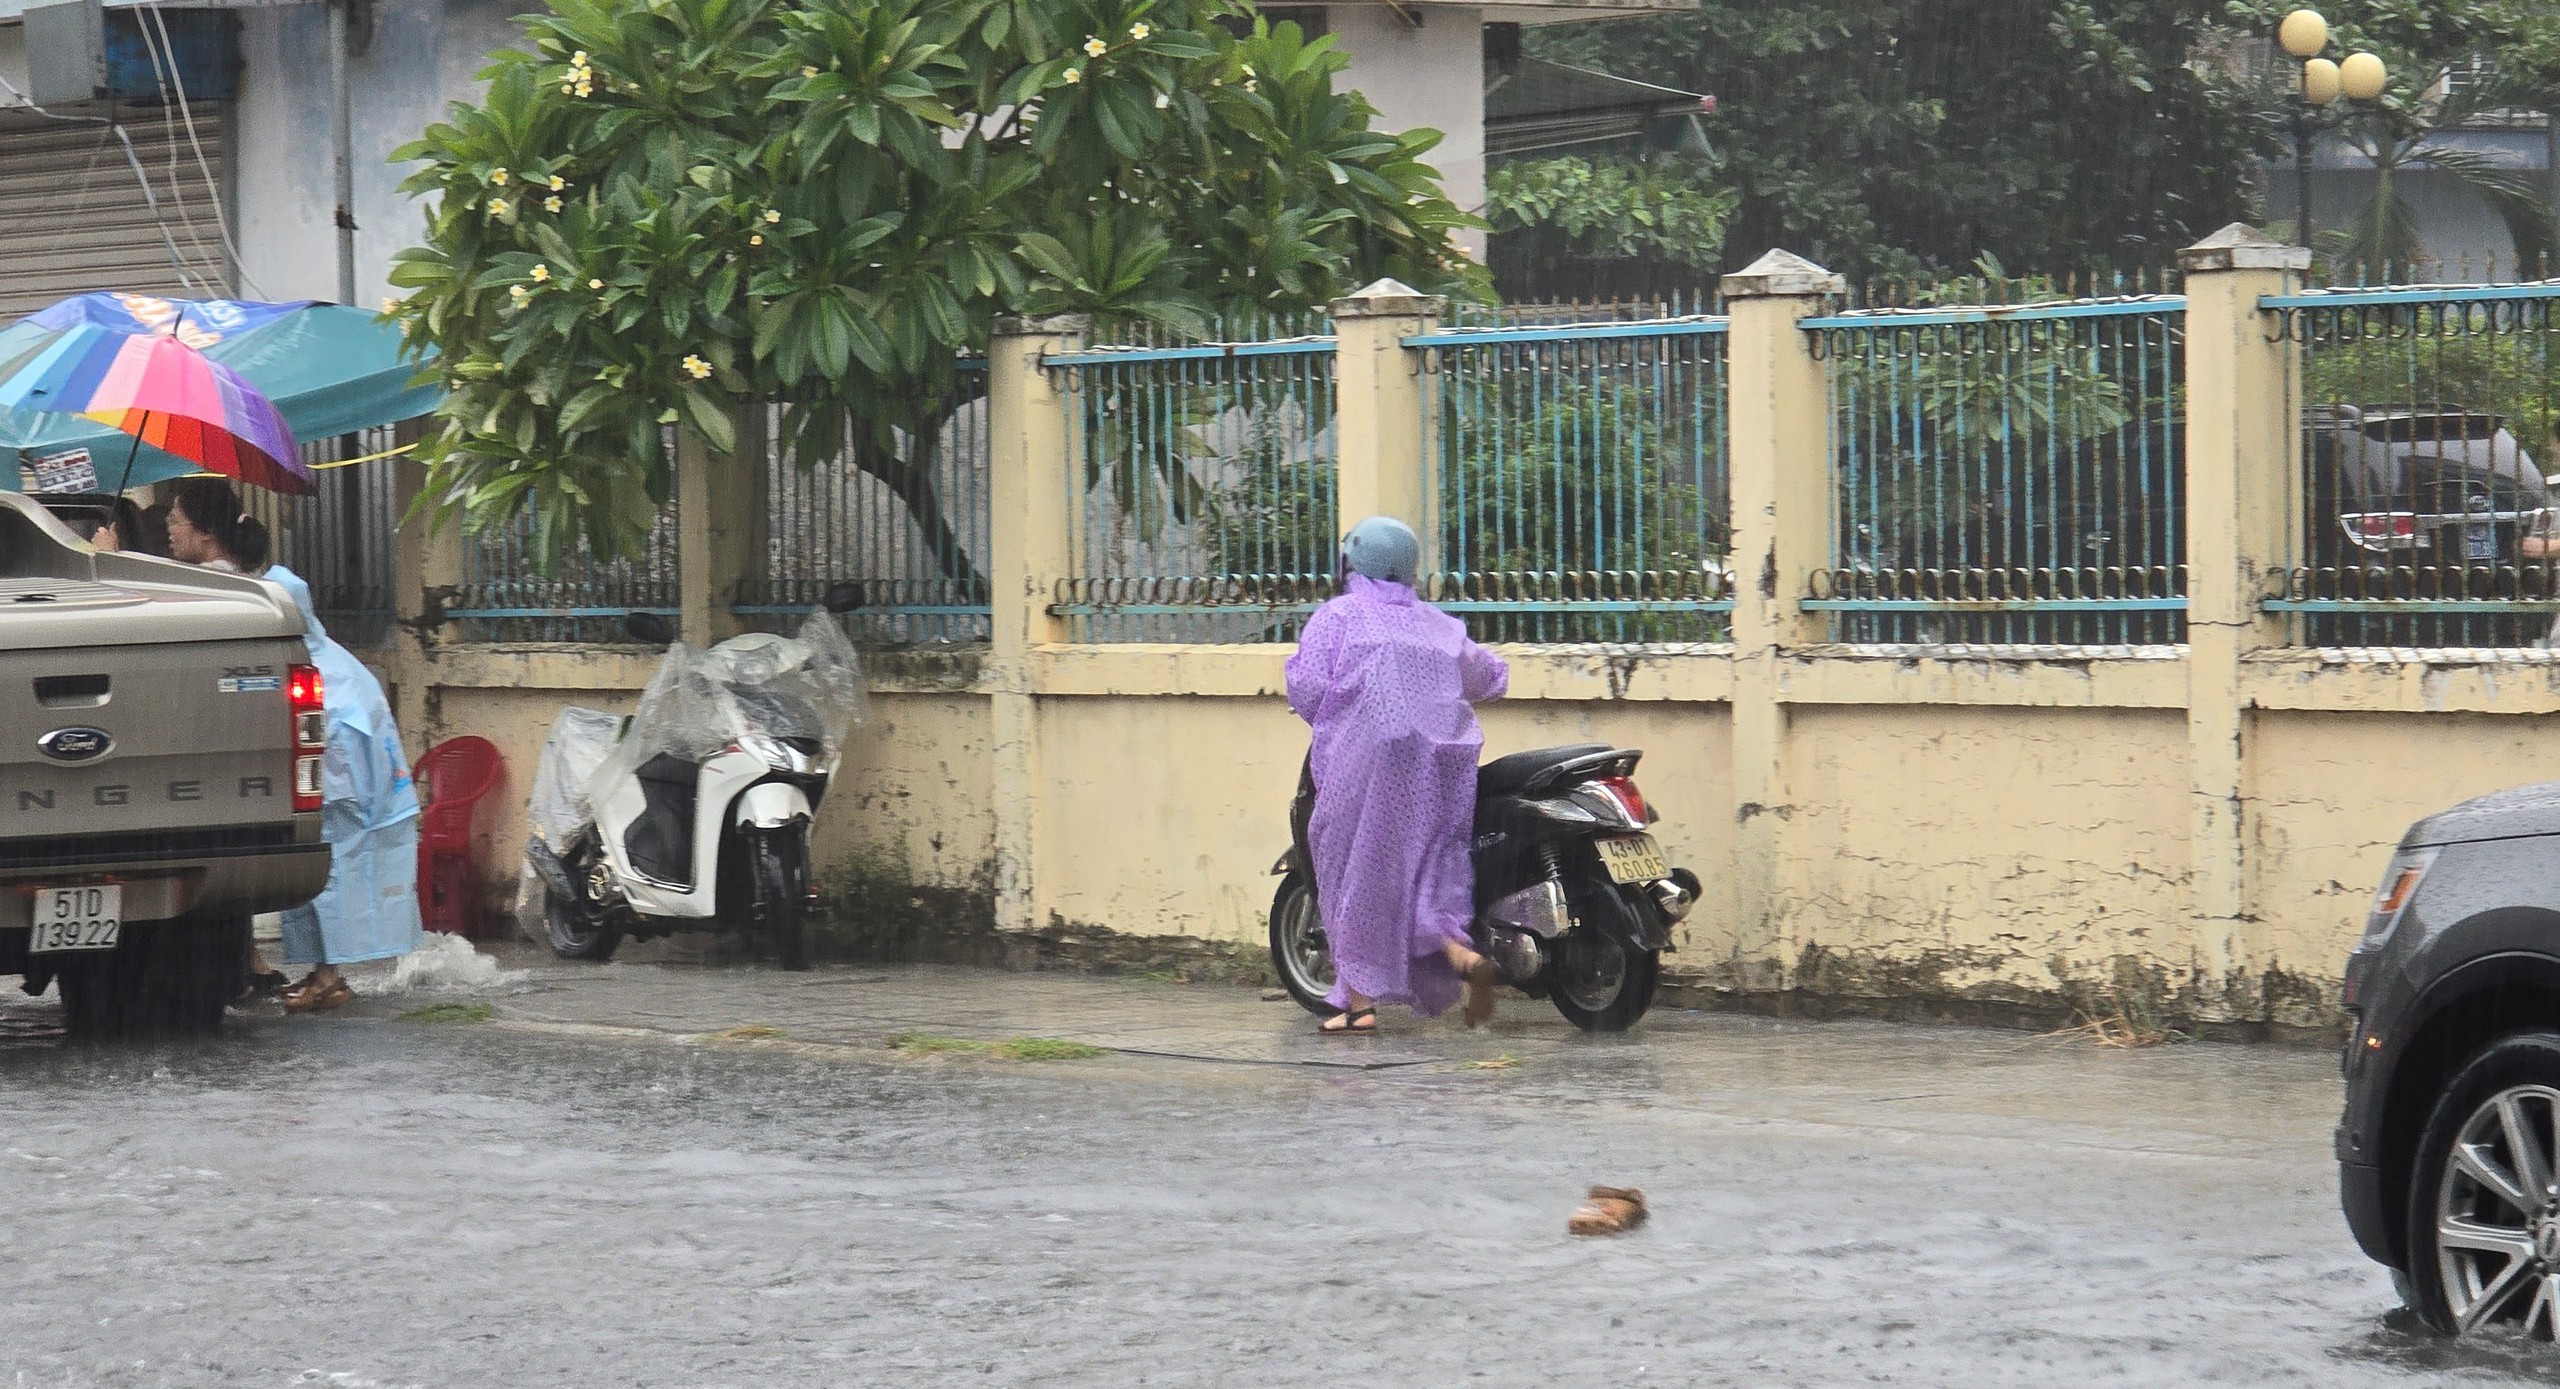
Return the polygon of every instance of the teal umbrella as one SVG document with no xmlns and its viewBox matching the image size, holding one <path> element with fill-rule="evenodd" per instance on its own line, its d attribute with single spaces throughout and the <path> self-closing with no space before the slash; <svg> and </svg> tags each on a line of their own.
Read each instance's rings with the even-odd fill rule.
<svg viewBox="0 0 2560 1389">
<path fill-rule="evenodd" d="M 272 402 L 295 437 L 310 440 L 352 433 L 431 413 L 442 396 L 440 387 L 415 384 L 421 364 L 402 356 L 400 332 L 369 311 L 331 304 L 169 299 L 138 294 L 90 293 L 61 301 L 0 331 L 0 363 L 23 360 L 77 329 L 172 335 L 228 369 Z M 136 451 L 134 437 L 77 415 L 0 408 L 0 459 L 25 464 L 86 448 L 96 475 L 111 486 L 132 454 L 131 483 L 141 485 L 202 471 L 202 464 L 143 443 Z M 0 465 L 0 489 L 18 489 L 19 468 Z"/>
</svg>

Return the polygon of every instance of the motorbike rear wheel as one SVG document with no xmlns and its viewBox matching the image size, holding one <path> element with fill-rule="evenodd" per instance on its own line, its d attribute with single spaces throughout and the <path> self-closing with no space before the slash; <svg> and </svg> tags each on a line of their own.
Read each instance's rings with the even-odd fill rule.
<svg viewBox="0 0 2560 1389">
<path fill-rule="evenodd" d="M 565 897 L 553 886 L 550 873 L 539 873 L 535 879 L 543 883 L 546 932 L 555 954 L 564 959 L 610 962 L 623 938 L 622 922 L 614 913 L 585 899 Z M 556 865 L 558 875 L 570 885 L 595 893 L 602 867 L 599 862 L 600 850 L 591 833 L 584 835 Z"/>
<path fill-rule="evenodd" d="M 604 914 L 563 898 L 545 885 L 545 922 L 551 946 L 560 958 L 591 961 L 602 963 L 610 961 L 622 940 L 622 932 Z"/>
<path fill-rule="evenodd" d="M 1565 1019 L 1586 1032 L 1618 1032 L 1633 1027 L 1651 1008 L 1659 982 L 1660 952 L 1630 949 L 1606 933 L 1586 923 L 1569 932 L 1558 942 L 1544 976 L 1549 996 Z M 1659 924 L 1654 919 L 1660 908 L 1640 894 L 1624 893 L 1621 898 L 1651 929 Z"/>
<path fill-rule="evenodd" d="M 772 942 L 780 968 L 789 971 L 805 971 L 813 968 L 804 921 L 809 890 L 805 830 L 784 829 L 755 835 L 751 841 L 750 858 L 756 917 Z"/>
<path fill-rule="evenodd" d="M 1270 914 L 1269 937 L 1273 966 L 1284 987 L 1301 1006 L 1315 1015 L 1328 1018 L 1336 1011 L 1326 999 L 1337 979 L 1310 878 L 1302 872 L 1292 872 L 1284 878 L 1276 893 Z"/>
</svg>

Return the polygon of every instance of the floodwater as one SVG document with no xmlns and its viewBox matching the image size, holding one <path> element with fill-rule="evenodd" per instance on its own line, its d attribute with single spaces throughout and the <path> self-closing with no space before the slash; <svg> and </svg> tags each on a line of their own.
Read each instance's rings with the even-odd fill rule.
<svg viewBox="0 0 2560 1389">
<path fill-rule="evenodd" d="M 1523 1003 L 1489 1036 L 1432 1026 L 1373 1041 L 1311 1042 L 1303 1015 L 1238 991 L 920 970 L 807 976 L 626 966 L 536 973 L 480 1024 L 400 1021 L 392 1004 L 323 1019 L 239 1018 L 218 1043 L 82 1047 L 28 1036 L 46 1004 L 12 1004 L 0 1029 L 0 1386 L 586 1386 L 1490 1384 L 2434 1385 L 2538 1382 L 2560 1357 L 2518 1341 L 2454 1345 L 2415 1331 L 2337 1217 L 2326 1140 L 2338 1093 L 2330 1055 L 2196 1045 L 2124 1054 L 2000 1033 L 1662 1014 L 1627 1039 L 1582 1039 Z M 899 1056 L 879 1043 L 918 1018 L 996 1016 L 1020 1034 L 1189 1027 L 1208 1061 L 1125 1055 L 1049 1064 Z M 1619 1239 L 1569 1239 L 1564 1220 L 1591 1182 L 1644 1187 L 1655 1218 Z M 703 1035 L 746 1020 L 778 1025 L 793 1041 L 716 1042 Z M 1368 1071 L 1319 1066 L 1361 1050 L 1406 1064 Z"/>
</svg>

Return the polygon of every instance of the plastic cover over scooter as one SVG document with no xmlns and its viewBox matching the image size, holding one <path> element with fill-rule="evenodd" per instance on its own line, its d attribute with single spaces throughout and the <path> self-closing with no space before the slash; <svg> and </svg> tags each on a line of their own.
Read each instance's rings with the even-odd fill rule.
<svg viewBox="0 0 2560 1389">
<path fill-rule="evenodd" d="M 846 737 L 867 712 L 867 694 L 856 650 L 833 616 L 813 612 L 793 638 L 753 634 L 732 638 L 705 651 L 680 642 L 672 645 L 642 696 L 627 733 L 586 782 L 589 798 L 611 778 L 630 776 L 660 755 L 697 764 L 736 744 L 754 750 L 760 740 L 783 744 L 809 758 L 814 771 L 832 774 L 841 758 Z"/>
<path fill-rule="evenodd" d="M 612 750 L 623 720 L 620 716 L 594 709 L 572 706 L 560 711 L 542 749 L 528 800 L 527 812 L 534 842 L 557 856 L 566 855 L 588 822 L 585 793 L 592 776 Z"/>
</svg>

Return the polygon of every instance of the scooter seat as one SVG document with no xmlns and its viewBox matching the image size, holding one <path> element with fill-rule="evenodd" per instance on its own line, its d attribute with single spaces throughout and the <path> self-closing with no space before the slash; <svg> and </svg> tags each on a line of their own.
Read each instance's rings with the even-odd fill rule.
<svg viewBox="0 0 2560 1389">
<path fill-rule="evenodd" d="M 1539 774 L 1566 762 L 1615 750 L 1614 744 L 1590 742 L 1538 749 L 1507 755 L 1484 765 L 1479 771 L 1478 796 L 1493 796 L 1517 791 Z"/>
</svg>

